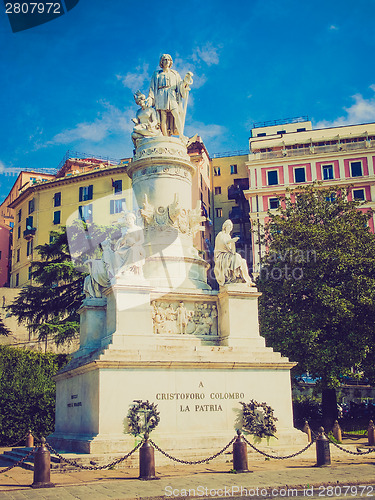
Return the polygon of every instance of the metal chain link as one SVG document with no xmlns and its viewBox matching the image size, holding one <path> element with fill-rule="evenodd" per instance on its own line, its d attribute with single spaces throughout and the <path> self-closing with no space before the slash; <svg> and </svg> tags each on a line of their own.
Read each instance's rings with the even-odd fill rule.
<svg viewBox="0 0 375 500">
<path fill-rule="evenodd" d="M 370 453 L 375 452 L 375 449 L 369 449 L 368 451 L 360 452 L 355 452 L 344 448 L 336 443 L 328 436 L 330 443 L 337 447 L 339 449 L 349 454 L 356 455 L 366 455 Z"/>
<path fill-rule="evenodd" d="M 46 446 L 52 453 L 63 461 L 78 468 L 85 470 L 101 470 L 112 467 L 120 463 L 128 458 L 136 451 L 140 448 L 144 441 L 144 438 L 140 443 L 133 448 L 129 453 L 122 457 L 106 465 L 100 466 L 88 466 L 82 465 L 75 461 L 76 460 L 71 460 L 66 458 L 62 455 L 57 452 L 49 443 L 45 443 Z"/>
<path fill-rule="evenodd" d="M 262 451 L 257 448 L 251 443 L 242 435 L 243 438 L 246 443 L 257 452 L 269 458 L 282 460 L 283 459 L 287 459 L 295 457 L 301 454 L 311 447 L 313 445 L 314 441 L 312 441 L 302 449 L 299 451 L 293 454 L 285 456 L 276 456 L 268 454 L 267 453 Z"/>
<path fill-rule="evenodd" d="M 196 461 L 189 461 L 176 458 L 164 451 L 150 439 L 149 441 L 155 448 L 155 449 L 168 458 L 179 463 L 190 465 L 196 465 L 208 462 L 216 458 L 227 450 L 231 444 L 235 441 L 236 437 L 234 437 L 227 445 L 218 452 L 215 454 L 205 459 Z"/>
<path fill-rule="evenodd" d="M 34 452 L 35 448 L 35 446 L 29 453 L 17 462 L 14 464 L 4 469 L 0 470 L 0 474 L 8 471 L 15 467 L 20 465 L 23 462 Z"/>
</svg>

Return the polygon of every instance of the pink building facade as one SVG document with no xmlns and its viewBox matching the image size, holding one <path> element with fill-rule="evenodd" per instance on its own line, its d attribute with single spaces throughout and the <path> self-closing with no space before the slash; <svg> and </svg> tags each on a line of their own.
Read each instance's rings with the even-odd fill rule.
<svg viewBox="0 0 375 500">
<path fill-rule="evenodd" d="M 244 194 L 249 201 L 251 222 L 254 228 L 267 221 L 268 210 L 276 210 L 279 204 L 278 196 L 285 194 L 287 188 L 294 188 L 319 181 L 328 186 L 351 186 L 349 198 L 365 202 L 362 209 L 375 208 L 375 123 L 313 130 L 310 121 L 297 119 L 286 123 L 265 124 L 252 129 L 249 159 L 247 165 L 249 173 L 249 189 Z M 253 269 L 255 273 L 259 272 L 260 260 L 266 250 L 255 244 L 253 239 Z M 370 218 L 369 225 L 374 233 L 374 220 Z"/>
</svg>

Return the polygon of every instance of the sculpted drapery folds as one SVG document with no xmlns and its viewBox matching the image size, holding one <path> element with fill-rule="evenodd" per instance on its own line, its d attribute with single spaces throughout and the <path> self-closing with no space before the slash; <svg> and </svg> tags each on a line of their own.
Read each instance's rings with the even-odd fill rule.
<svg viewBox="0 0 375 500">
<path fill-rule="evenodd" d="M 188 72 L 183 81 L 178 72 L 172 69 L 173 62 L 172 57 L 168 54 L 163 54 L 160 59 L 160 66 L 162 69 L 154 72 L 151 81 L 148 98 L 148 104 L 154 106 L 159 116 L 161 131 L 164 136 L 173 135 L 179 135 L 181 139 L 184 139 L 183 132 L 186 110 L 186 105 L 184 110 L 182 104 L 182 99 L 187 98 L 192 82 L 192 73 Z"/>
<path fill-rule="evenodd" d="M 236 251 L 235 244 L 239 237 L 231 238 L 230 234 L 233 228 L 233 224 L 230 220 L 226 220 L 223 225 L 215 240 L 214 258 L 215 262 L 214 274 L 219 285 L 222 286 L 229 283 L 245 282 L 250 286 L 254 285 L 249 275 L 246 261 Z"/>
</svg>

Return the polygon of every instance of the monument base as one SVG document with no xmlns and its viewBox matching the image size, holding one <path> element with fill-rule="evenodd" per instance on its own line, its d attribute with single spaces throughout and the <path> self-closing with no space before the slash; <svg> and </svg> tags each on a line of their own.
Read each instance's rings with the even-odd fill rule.
<svg viewBox="0 0 375 500">
<path fill-rule="evenodd" d="M 217 452 L 233 438 L 237 428 L 242 428 L 242 407 L 239 401 L 248 402 L 253 399 L 260 403 L 265 402 L 272 407 L 277 418 L 277 440 L 272 438 L 273 446 L 281 447 L 306 444 L 306 436 L 293 428 L 291 404 L 290 368 L 295 365 L 268 348 L 257 346 L 253 349 L 236 347 L 195 346 L 189 349 L 182 345 L 178 346 L 159 345 L 135 349 L 109 348 L 84 365 L 82 360 L 76 359 L 70 369 L 62 372 L 56 377 L 57 387 L 57 408 L 55 433 L 47 439 L 55 447 L 60 450 L 88 453 L 127 453 L 135 444 L 135 438 L 128 433 L 127 414 L 135 399 L 157 403 L 161 419 L 159 425 L 152 433 L 152 439 L 164 450 L 178 458 L 190 459 L 203 458 Z"/>
</svg>

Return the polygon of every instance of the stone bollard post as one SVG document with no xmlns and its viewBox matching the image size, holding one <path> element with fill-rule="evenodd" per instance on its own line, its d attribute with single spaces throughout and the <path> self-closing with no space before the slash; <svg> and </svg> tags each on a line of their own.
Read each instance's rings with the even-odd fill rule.
<svg viewBox="0 0 375 500">
<path fill-rule="evenodd" d="M 330 445 L 329 440 L 326 436 L 324 432 L 324 428 L 320 426 L 319 430 L 319 434 L 316 440 L 316 451 L 317 461 L 316 466 L 320 467 L 322 466 L 326 466 L 331 464 L 330 451 Z"/>
<path fill-rule="evenodd" d="M 31 432 L 31 430 L 29 430 L 29 433 L 26 438 L 26 442 L 25 444 L 27 448 L 32 448 L 34 445 L 34 438 Z"/>
<path fill-rule="evenodd" d="M 342 441 L 342 433 L 341 428 L 337 420 L 335 420 L 334 425 L 332 431 L 334 437 L 337 441 L 341 443 Z"/>
<path fill-rule="evenodd" d="M 304 428 L 303 426 L 302 432 L 306 433 L 307 435 L 308 442 L 311 442 L 312 440 L 312 436 L 311 429 L 308 423 L 308 421 L 305 421 Z"/>
<path fill-rule="evenodd" d="M 33 488 L 43 488 L 54 487 L 54 484 L 50 482 L 50 453 L 45 444 L 46 442 L 45 438 L 41 437 L 41 443 L 42 443 L 34 453 L 34 477 L 33 484 L 30 486 Z"/>
<path fill-rule="evenodd" d="M 372 420 L 369 421 L 368 432 L 368 445 L 370 446 L 374 446 L 375 444 L 375 428 L 374 424 Z"/>
<path fill-rule="evenodd" d="M 145 436 L 145 440 L 140 448 L 139 453 L 139 469 L 140 473 L 139 478 L 141 480 L 151 480 L 160 479 L 155 476 L 155 469 L 154 448 L 148 440 L 149 434 L 145 432 L 144 438 Z"/>
<path fill-rule="evenodd" d="M 237 430 L 237 437 L 233 444 L 233 470 L 239 473 L 249 472 L 248 468 L 247 445 L 242 436 L 240 430 Z"/>
</svg>

